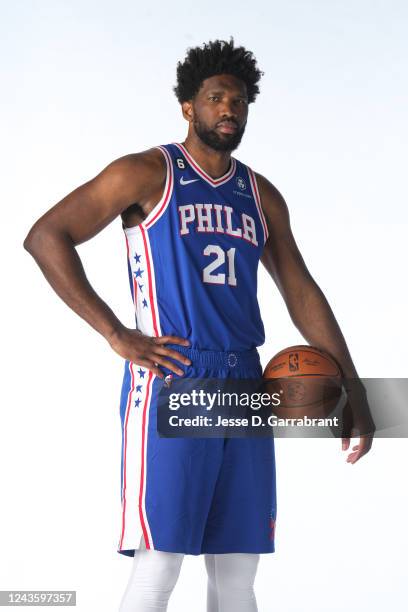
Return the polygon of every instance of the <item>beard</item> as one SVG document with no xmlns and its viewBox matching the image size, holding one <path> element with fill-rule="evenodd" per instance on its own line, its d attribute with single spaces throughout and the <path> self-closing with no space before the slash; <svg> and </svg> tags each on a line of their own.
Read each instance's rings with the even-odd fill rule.
<svg viewBox="0 0 408 612">
<path fill-rule="evenodd" d="M 204 144 L 217 151 L 233 151 L 239 146 L 246 127 L 246 123 L 234 133 L 230 134 L 225 133 L 221 135 L 214 129 L 210 129 L 197 119 L 193 123 L 194 129 L 197 135 Z"/>
</svg>

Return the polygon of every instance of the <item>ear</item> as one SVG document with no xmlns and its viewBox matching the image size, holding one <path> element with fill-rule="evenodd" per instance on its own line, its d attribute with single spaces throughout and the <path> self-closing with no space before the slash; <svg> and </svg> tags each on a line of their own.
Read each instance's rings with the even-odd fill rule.
<svg viewBox="0 0 408 612">
<path fill-rule="evenodd" d="M 194 115 L 192 101 L 190 100 L 191 101 L 186 101 L 181 104 L 183 117 L 189 122 L 191 123 L 193 121 Z"/>
</svg>

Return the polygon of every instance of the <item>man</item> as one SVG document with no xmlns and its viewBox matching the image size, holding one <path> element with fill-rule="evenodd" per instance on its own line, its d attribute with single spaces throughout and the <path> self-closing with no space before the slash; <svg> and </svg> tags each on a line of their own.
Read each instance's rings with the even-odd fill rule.
<svg viewBox="0 0 408 612">
<path fill-rule="evenodd" d="M 214 439 L 160 438 L 156 432 L 157 401 L 164 377 L 260 378 L 262 371 L 256 347 L 264 343 L 264 331 L 256 296 L 257 265 L 261 260 L 279 288 L 295 325 L 309 343 L 334 355 L 347 378 L 358 378 L 344 339 L 326 299 L 308 271 L 292 235 L 287 206 L 279 191 L 266 179 L 230 155 L 240 143 L 246 127 L 249 104 L 255 101 L 261 73 L 251 52 L 235 45 L 232 38 L 229 42 L 217 40 L 189 50 L 183 63 L 178 62 L 176 94 L 189 127 L 185 142 L 162 146 L 116 159 L 97 176 L 68 195 L 34 223 L 24 243 L 59 296 L 105 338 L 126 363 L 121 398 L 122 446 L 122 514 L 118 552 L 135 557 L 133 572 L 120 610 L 165 610 L 185 554 L 204 554 L 208 573 L 208 611 L 247 611 L 257 610 L 253 583 L 260 553 L 273 552 L 276 509 L 274 438 Z M 127 329 L 90 286 L 75 247 L 97 233 L 121 214 L 127 247 L 129 278 L 138 329 Z M 362 436 L 346 460 L 354 464 L 371 446 L 372 436 Z M 357 399 L 350 398 L 350 406 L 362 400 L 360 392 Z M 349 438 L 343 438 L 343 450 L 349 448 Z"/>
</svg>

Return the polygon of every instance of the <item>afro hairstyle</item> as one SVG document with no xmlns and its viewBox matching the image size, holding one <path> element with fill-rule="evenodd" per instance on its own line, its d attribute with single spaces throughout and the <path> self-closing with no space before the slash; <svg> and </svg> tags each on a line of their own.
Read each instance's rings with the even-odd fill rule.
<svg viewBox="0 0 408 612">
<path fill-rule="evenodd" d="M 222 74 L 230 74 L 245 82 L 247 88 L 248 102 L 251 103 L 255 101 L 256 96 L 259 92 L 258 82 L 264 73 L 258 69 L 256 60 L 252 52 L 247 50 L 243 46 L 235 47 L 233 37 L 231 37 L 229 42 L 222 40 L 209 41 L 201 46 L 188 49 L 184 61 L 177 64 L 177 84 L 173 89 L 179 103 L 193 99 L 198 92 L 204 80 L 212 76 Z"/>
</svg>

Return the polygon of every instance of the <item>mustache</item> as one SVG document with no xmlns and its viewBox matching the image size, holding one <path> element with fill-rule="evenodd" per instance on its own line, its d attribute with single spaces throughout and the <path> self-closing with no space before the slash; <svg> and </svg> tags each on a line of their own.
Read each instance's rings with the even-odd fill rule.
<svg viewBox="0 0 408 612">
<path fill-rule="evenodd" d="M 218 127 L 222 125 L 226 125 L 230 124 L 234 125 L 238 130 L 239 128 L 239 126 L 237 122 L 233 119 L 224 119 L 216 124 L 216 127 Z"/>
</svg>

